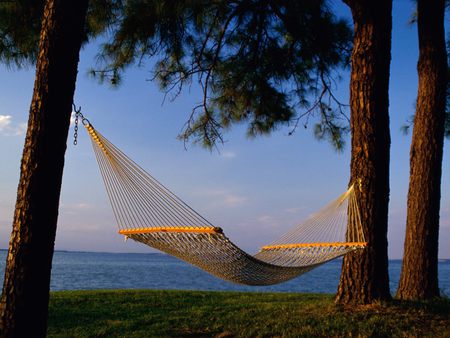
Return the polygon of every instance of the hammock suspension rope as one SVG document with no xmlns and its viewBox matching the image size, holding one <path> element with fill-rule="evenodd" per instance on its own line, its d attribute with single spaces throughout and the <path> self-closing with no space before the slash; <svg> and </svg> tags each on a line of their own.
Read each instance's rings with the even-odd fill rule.
<svg viewBox="0 0 450 338">
<path fill-rule="evenodd" d="M 273 242 L 262 247 L 258 253 L 253 256 L 240 249 L 226 237 L 222 229 L 213 225 L 128 157 L 95 129 L 79 110 L 76 110 L 76 126 L 80 117 L 89 134 L 94 151 L 119 230 L 119 234 L 184 260 L 220 278 L 236 283 L 250 285 L 271 285 L 292 279 L 324 263 L 353 251 L 364 249 L 367 245 L 364 237 L 354 184 L 340 196 L 303 222 Z"/>
</svg>

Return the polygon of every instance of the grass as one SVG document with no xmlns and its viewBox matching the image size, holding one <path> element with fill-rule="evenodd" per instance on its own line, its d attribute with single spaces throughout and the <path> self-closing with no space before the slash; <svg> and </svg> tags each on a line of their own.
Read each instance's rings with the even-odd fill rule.
<svg viewBox="0 0 450 338">
<path fill-rule="evenodd" d="M 332 295 L 276 293 L 205 292 L 195 291 L 152 291 L 130 290 L 128 291 L 78 291 L 56 292 L 51 293 L 48 337 L 246 337 L 309 337 L 313 336 L 328 337 L 332 336 L 395 337 L 450 337 L 450 300 L 444 299 L 431 302 L 394 302 L 354 308 L 335 307 Z"/>
</svg>

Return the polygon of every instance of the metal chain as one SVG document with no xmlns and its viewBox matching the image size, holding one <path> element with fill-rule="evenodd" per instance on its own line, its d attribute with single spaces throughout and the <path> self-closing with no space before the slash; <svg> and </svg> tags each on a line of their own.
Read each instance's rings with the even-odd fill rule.
<svg viewBox="0 0 450 338">
<path fill-rule="evenodd" d="M 74 139 L 73 144 L 76 146 L 78 142 L 77 140 L 78 138 L 79 118 L 81 118 L 81 123 L 84 125 L 88 125 L 90 124 L 88 119 L 84 117 L 82 113 L 81 112 L 81 106 L 77 109 L 76 105 L 73 102 L 73 108 L 75 113 L 74 130 Z"/>
<path fill-rule="evenodd" d="M 77 144 L 78 132 L 78 118 L 79 116 L 77 111 L 75 109 L 75 113 L 74 130 L 74 138 L 73 143 L 76 147 Z"/>
</svg>

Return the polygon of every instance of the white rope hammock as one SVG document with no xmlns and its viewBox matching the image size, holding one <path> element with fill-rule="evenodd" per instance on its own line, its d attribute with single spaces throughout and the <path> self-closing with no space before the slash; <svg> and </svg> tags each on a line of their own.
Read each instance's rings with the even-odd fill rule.
<svg viewBox="0 0 450 338">
<path fill-rule="evenodd" d="M 120 234 L 186 261 L 220 278 L 240 284 L 253 285 L 271 285 L 291 279 L 310 270 L 319 265 L 352 251 L 363 249 L 367 244 L 364 239 L 354 186 L 352 186 L 343 194 L 305 221 L 275 241 L 263 247 L 256 255 L 252 256 L 240 249 L 227 238 L 221 228 L 214 226 L 166 188 L 94 129 L 90 123 L 86 125 L 119 229 Z"/>
</svg>

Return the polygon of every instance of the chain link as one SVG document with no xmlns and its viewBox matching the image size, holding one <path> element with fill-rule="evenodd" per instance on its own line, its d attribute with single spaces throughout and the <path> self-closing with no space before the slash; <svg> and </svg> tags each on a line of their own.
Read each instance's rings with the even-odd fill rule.
<svg viewBox="0 0 450 338">
<path fill-rule="evenodd" d="M 74 128 L 74 138 L 73 143 L 76 147 L 78 140 L 77 142 L 78 134 L 78 120 L 79 116 L 77 111 L 75 111 L 75 115 Z"/>
<path fill-rule="evenodd" d="M 78 141 L 78 136 L 79 122 L 80 117 L 81 119 L 81 123 L 84 125 L 88 125 L 90 124 L 88 119 L 85 118 L 81 112 L 81 106 L 77 109 L 76 105 L 73 102 L 73 109 L 75 113 L 74 130 L 74 139 L 73 144 L 76 145 L 77 145 Z"/>
</svg>

